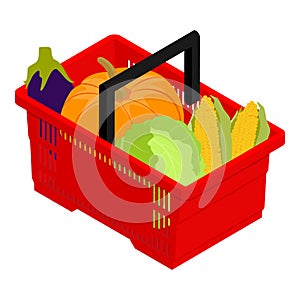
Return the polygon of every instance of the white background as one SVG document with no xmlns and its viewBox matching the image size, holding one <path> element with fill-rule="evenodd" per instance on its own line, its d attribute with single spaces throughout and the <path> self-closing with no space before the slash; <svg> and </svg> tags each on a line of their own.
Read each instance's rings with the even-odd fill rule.
<svg viewBox="0 0 300 300">
<path fill-rule="evenodd" d="M 45 4 L 41 1 L 10 1 L 0 4 L 0 34 L 1 38 L 0 73 L 0 174 L 0 299 L 178 299 L 300 299 L 299 283 L 300 279 L 299 238 L 300 219 L 299 174 L 299 109 L 300 55 L 299 36 L 300 21 L 297 1 L 250 1 L 247 5 L 239 1 L 183 1 L 178 4 L 174 1 L 82 1 L 78 4 L 74 1 L 49 1 Z M 268 119 L 286 131 L 286 145 L 271 154 L 269 171 L 267 175 L 266 207 L 260 220 L 172 271 L 168 269 L 134 249 L 130 241 L 80 212 L 70 213 L 34 191 L 31 177 L 30 154 L 25 111 L 14 104 L 14 90 L 21 85 L 26 76 L 27 67 L 37 60 L 38 46 L 51 45 L 55 59 L 61 62 L 111 33 L 118 33 L 153 53 L 157 50 L 194 29 L 198 30 L 201 36 L 201 81 L 240 103 L 244 105 L 251 99 L 260 101 L 265 106 Z M 183 64 L 176 60 L 175 64 L 179 67 Z M 193 3 L 198 3 L 198 7 L 193 7 Z"/>
</svg>

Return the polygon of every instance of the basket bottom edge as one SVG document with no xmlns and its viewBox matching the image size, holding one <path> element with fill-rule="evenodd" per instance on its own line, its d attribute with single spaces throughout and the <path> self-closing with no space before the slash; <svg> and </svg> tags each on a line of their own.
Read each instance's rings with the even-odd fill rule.
<svg viewBox="0 0 300 300">
<path fill-rule="evenodd" d="M 61 206 L 71 212 L 72 212 L 78 209 L 76 205 L 70 201 L 68 201 L 66 200 L 64 195 L 60 195 L 57 193 L 55 193 L 50 190 L 46 187 L 41 184 L 35 183 L 34 184 L 34 190 L 41 195 L 45 197 L 55 203 Z"/>
<path fill-rule="evenodd" d="M 241 222 L 220 234 L 216 236 L 212 239 L 204 243 L 198 247 L 183 255 L 177 258 L 172 259 L 171 257 L 166 257 L 162 255 L 159 251 L 153 251 L 153 249 L 146 248 L 145 245 L 133 239 L 130 239 L 135 249 L 145 254 L 151 258 L 172 270 L 178 267 L 189 260 L 213 246 L 220 242 L 254 222 L 258 220 L 262 217 L 262 209 Z"/>
</svg>

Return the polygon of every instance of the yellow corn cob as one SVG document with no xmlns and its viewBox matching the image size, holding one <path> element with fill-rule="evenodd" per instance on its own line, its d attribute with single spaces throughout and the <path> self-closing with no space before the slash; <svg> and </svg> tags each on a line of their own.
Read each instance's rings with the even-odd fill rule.
<svg viewBox="0 0 300 300">
<path fill-rule="evenodd" d="M 254 147 L 255 143 L 257 129 L 258 123 L 258 110 L 256 104 L 252 101 L 247 104 L 246 108 L 238 114 L 231 133 L 232 139 L 232 158 L 234 158 L 250 149 L 250 148 Z"/>
<path fill-rule="evenodd" d="M 196 139 L 200 142 L 201 146 L 201 152 L 200 154 L 204 161 L 206 166 L 205 171 L 207 173 L 213 170 L 218 167 L 222 164 L 221 150 L 220 146 L 219 131 L 217 115 L 215 110 L 214 105 L 210 97 L 204 96 L 201 100 L 199 108 L 195 110 L 194 132 Z"/>
</svg>

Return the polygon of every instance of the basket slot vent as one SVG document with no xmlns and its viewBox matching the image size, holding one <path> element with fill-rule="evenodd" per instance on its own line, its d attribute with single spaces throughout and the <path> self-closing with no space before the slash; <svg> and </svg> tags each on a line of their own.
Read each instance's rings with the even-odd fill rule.
<svg viewBox="0 0 300 300">
<path fill-rule="evenodd" d="M 168 258 L 169 254 L 169 244 L 167 243 L 165 243 L 165 254 Z"/>
<path fill-rule="evenodd" d="M 48 123 L 42 119 L 39 119 L 39 137 L 50 144 L 54 144 L 55 147 L 56 145 L 56 135 L 57 131 L 56 127 L 51 124 Z"/>
<path fill-rule="evenodd" d="M 52 144 L 52 126 L 53 125 L 49 124 L 49 143 Z"/>
<path fill-rule="evenodd" d="M 38 151 L 37 156 L 38 160 L 38 164 L 41 165 L 48 170 L 49 170 L 55 173 L 56 171 L 56 166 L 57 154 L 51 149 L 50 149 L 44 145 L 39 143 L 38 146 Z"/>
<path fill-rule="evenodd" d="M 129 58 L 127 61 L 127 67 L 130 68 L 131 66 L 135 65 L 134 61 L 133 63 Z"/>
<path fill-rule="evenodd" d="M 157 227 L 159 229 L 161 229 L 161 217 L 160 212 L 158 212 L 157 217 L 157 224 L 158 222 Z"/>
<path fill-rule="evenodd" d="M 156 236 L 155 241 L 155 247 L 158 251 L 160 249 L 159 245 L 160 247 L 159 243 L 160 245 L 160 241 Z"/>
<path fill-rule="evenodd" d="M 166 217 L 165 215 L 158 212 L 154 209 L 152 211 L 152 227 L 153 229 L 157 228 L 158 230 L 163 229 L 167 229 L 165 228 L 170 227 L 171 223 L 170 217 Z"/>
<path fill-rule="evenodd" d="M 37 180 L 40 184 L 41 182 L 41 171 L 42 170 L 38 169 L 37 174 Z"/>
<path fill-rule="evenodd" d="M 152 227 L 155 228 L 156 222 L 156 212 L 157 211 L 153 210 L 152 215 Z"/>
<path fill-rule="evenodd" d="M 39 119 L 39 137 L 42 138 L 43 131 L 42 130 L 42 124 L 43 126 L 42 121 L 43 123 L 42 119 Z"/>
<path fill-rule="evenodd" d="M 57 129 L 58 128 L 54 127 L 54 146 L 58 145 L 57 144 Z"/>
<path fill-rule="evenodd" d="M 169 192 L 165 192 L 167 191 L 165 189 L 161 189 L 161 187 L 154 185 L 152 186 L 153 194 L 152 192 L 153 203 L 156 203 L 160 208 L 161 204 L 163 209 L 167 209 L 169 213 L 171 210 L 171 196 Z"/>
<path fill-rule="evenodd" d="M 47 141 L 47 122 L 44 121 L 44 140 Z"/>
</svg>

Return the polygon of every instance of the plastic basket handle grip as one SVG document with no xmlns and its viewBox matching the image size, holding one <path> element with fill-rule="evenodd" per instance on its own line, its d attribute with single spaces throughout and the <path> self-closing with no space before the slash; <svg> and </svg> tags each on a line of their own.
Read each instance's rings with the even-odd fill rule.
<svg viewBox="0 0 300 300">
<path fill-rule="evenodd" d="M 198 101 L 200 93 L 200 36 L 197 31 L 193 31 L 146 58 L 138 63 L 106 81 L 99 86 L 99 136 L 103 139 L 111 143 L 114 141 L 115 129 L 115 92 L 126 84 L 150 71 L 168 60 L 183 52 L 184 52 L 184 82 L 185 102 L 190 105 Z"/>
</svg>

